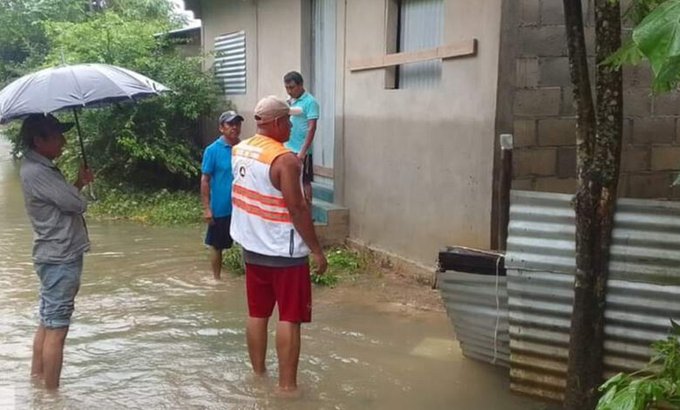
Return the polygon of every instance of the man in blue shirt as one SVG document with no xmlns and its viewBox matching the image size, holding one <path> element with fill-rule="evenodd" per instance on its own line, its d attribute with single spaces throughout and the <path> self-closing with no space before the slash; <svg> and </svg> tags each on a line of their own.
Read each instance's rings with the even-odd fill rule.
<svg viewBox="0 0 680 410">
<path fill-rule="evenodd" d="M 299 72 L 293 71 L 288 73 L 284 77 L 284 84 L 287 92 L 290 97 L 288 101 L 289 105 L 297 111 L 301 111 L 300 115 L 291 115 L 291 119 L 292 127 L 289 141 L 284 145 L 295 152 L 303 165 L 303 172 L 302 176 L 305 195 L 308 202 L 311 202 L 312 196 L 311 183 L 313 180 L 313 165 L 311 148 L 317 127 L 317 123 L 319 116 L 319 105 L 316 99 L 304 89 L 303 78 Z"/>
<path fill-rule="evenodd" d="M 202 163 L 201 194 L 204 211 L 204 218 L 208 226 L 205 240 L 205 244 L 211 247 L 211 264 L 214 278 L 219 280 L 221 276 L 222 258 L 222 251 L 231 247 L 233 242 L 229 232 L 232 212 L 232 197 L 231 193 L 233 180 L 231 163 L 232 153 L 232 147 L 240 142 L 239 136 L 241 131 L 241 125 L 244 119 L 234 111 L 226 111 L 219 116 L 219 130 L 221 134 L 215 141 L 205 149 Z"/>
</svg>

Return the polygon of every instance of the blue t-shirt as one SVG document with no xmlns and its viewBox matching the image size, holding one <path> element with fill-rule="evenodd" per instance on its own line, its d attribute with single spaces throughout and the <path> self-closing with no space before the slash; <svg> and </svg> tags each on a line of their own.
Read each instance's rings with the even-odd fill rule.
<svg viewBox="0 0 680 410">
<path fill-rule="evenodd" d="M 231 163 L 232 153 L 232 148 L 221 135 L 205 149 L 202 164 L 202 173 L 210 176 L 210 207 L 214 218 L 230 216 L 232 212 L 232 187 L 233 179 Z"/>
<path fill-rule="evenodd" d="M 296 153 L 300 152 L 304 144 L 307 134 L 309 128 L 308 121 L 319 118 L 319 105 L 317 101 L 312 95 L 305 91 L 299 98 L 291 103 L 291 107 L 299 107 L 303 110 L 301 115 L 295 115 L 290 117 L 292 125 L 290 137 L 288 142 L 284 145 Z"/>
</svg>

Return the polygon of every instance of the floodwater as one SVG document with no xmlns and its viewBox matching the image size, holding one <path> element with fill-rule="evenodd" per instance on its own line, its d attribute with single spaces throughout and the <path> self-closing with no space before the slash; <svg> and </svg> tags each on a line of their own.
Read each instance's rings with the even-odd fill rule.
<svg viewBox="0 0 680 410">
<path fill-rule="evenodd" d="M 16 165 L 9 159 L 7 143 L 0 142 L 0 409 L 452 409 L 497 409 L 522 410 L 545 409 L 546 405 L 510 394 L 505 371 L 461 357 L 449 322 L 443 313 L 393 309 L 375 297 L 383 285 L 366 281 L 360 285 L 346 285 L 340 289 L 315 289 L 314 322 L 304 327 L 299 382 L 304 396 L 294 401 L 273 396 L 277 368 L 271 342 L 268 364 L 272 376 L 261 381 L 251 377 L 244 339 L 245 300 L 243 279 L 226 274 L 221 282 L 212 281 L 200 228 L 157 228 L 128 223 L 89 223 L 93 249 L 86 257 L 83 284 L 76 302 L 76 311 L 66 345 L 62 387 L 58 393 L 48 393 L 29 381 L 31 339 L 37 322 L 37 281 L 30 258 L 32 232 L 25 216 Z"/>
</svg>

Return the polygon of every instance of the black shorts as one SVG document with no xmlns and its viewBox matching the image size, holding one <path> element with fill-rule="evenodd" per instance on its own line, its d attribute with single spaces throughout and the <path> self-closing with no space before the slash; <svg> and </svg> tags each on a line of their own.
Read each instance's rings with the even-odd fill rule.
<svg viewBox="0 0 680 410">
<path fill-rule="evenodd" d="M 302 176 L 303 183 L 311 183 L 313 180 L 314 171 L 313 170 L 313 164 L 312 155 L 308 154 L 305 158 L 303 165 Z"/>
<path fill-rule="evenodd" d="M 231 248 L 233 244 L 233 240 L 230 235 L 230 228 L 231 216 L 226 216 L 228 217 L 213 218 L 213 223 L 209 225 L 207 231 L 205 239 L 205 244 L 219 250 Z"/>
</svg>

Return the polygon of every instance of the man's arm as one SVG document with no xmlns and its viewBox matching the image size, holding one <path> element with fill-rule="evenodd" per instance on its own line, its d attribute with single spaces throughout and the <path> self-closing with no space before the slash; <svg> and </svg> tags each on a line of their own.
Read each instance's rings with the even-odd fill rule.
<svg viewBox="0 0 680 410">
<path fill-rule="evenodd" d="M 303 145 L 298 156 L 300 160 L 304 160 L 304 159 L 307 154 L 307 152 L 311 146 L 314 138 L 317 127 L 317 118 L 308 120 L 308 131 Z"/>
<path fill-rule="evenodd" d="M 201 168 L 202 173 L 200 185 L 200 190 L 204 213 L 203 217 L 206 223 L 212 224 L 213 220 L 212 212 L 210 206 L 210 184 L 211 176 L 214 170 L 214 161 L 212 152 L 208 147 L 204 152 Z"/>
<path fill-rule="evenodd" d="M 201 196 L 204 212 L 204 218 L 207 223 L 212 223 L 212 213 L 210 207 L 210 178 L 211 178 L 209 174 L 202 174 L 201 178 L 200 187 Z"/>
<path fill-rule="evenodd" d="M 304 197 L 300 183 L 301 171 L 301 164 L 293 154 L 283 154 L 276 159 L 272 165 L 271 172 L 271 177 L 273 185 L 281 191 L 293 224 L 295 228 L 310 249 L 317 267 L 317 273 L 320 274 L 324 273 L 327 267 L 327 262 L 315 232 L 310 209 L 307 202 Z"/>
<path fill-rule="evenodd" d="M 75 184 L 71 185 L 56 171 L 53 173 L 39 173 L 33 176 L 31 180 L 31 190 L 34 197 L 39 200 L 52 204 L 62 212 L 66 214 L 83 214 L 87 209 L 87 200 L 80 194 L 80 190 L 76 184 L 84 185 L 86 183 L 80 179 Z"/>
</svg>

